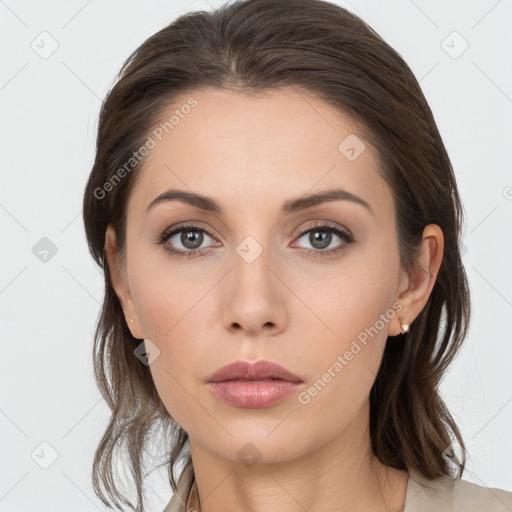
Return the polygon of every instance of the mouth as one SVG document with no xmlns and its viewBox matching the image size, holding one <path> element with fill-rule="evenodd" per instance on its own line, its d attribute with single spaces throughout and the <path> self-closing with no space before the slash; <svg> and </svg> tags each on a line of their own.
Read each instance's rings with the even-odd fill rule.
<svg viewBox="0 0 512 512">
<path fill-rule="evenodd" d="M 278 403 L 288 396 L 298 391 L 304 384 L 304 380 L 281 366 L 267 361 L 260 361 L 253 363 L 239 361 L 223 367 L 208 378 L 207 385 L 214 395 L 230 405 L 243 408 L 260 408 L 269 407 Z"/>
</svg>

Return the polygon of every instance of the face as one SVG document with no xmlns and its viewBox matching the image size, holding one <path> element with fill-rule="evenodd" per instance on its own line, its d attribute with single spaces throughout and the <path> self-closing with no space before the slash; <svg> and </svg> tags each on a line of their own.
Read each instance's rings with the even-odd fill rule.
<svg viewBox="0 0 512 512">
<path fill-rule="evenodd" d="M 235 463 L 246 450 L 258 450 L 261 463 L 296 458 L 344 436 L 357 436 L 368 422 L 368 396 L 379 367 L 387 336 L 399 334 L 400 294 L 408 288 L 408 280 L 400 266 L 392 192 L 379 173 L 378 155 L 351 118 L 322 101 L 291 88 L 251 97 L 227 91 L 204 89 L 183 97 L 161 116 L 163 123 L 192 96 L 198 103 L 167 132 L 154 131 L 151 136 L 155 144 L 142 161 L 141 173 L 129 198 L 127 218 L 126 265 L 115 285 L 134 336 L 148 340 L 158 347 L 159 355 L 149 366 L 155 385 L 170 415 L 189 434 L 191 445 Z M 230 403 L 213 392 L 207 382 L 213 373 L 233 361 L 272 361 L 301 378 L 276 402 L 265 402 L 271 384 L 261 384 L 258 407 Z M 199 207 L 204 203 L 159 197 L 172 190 L 208 197 L 219 208 L 215 211 Z M 330 190 L 344 190 L 323 203 L 291 202 Z"/>
</svg>

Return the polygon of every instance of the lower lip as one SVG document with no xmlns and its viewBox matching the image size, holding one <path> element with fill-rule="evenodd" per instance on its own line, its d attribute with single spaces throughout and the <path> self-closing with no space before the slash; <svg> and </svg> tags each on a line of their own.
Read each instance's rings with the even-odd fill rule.
<svg viewBox="0 0 512 512">
<path fill-rule="evenodd" d="M 222 399 L 231 405 L 238 407 L 249 408 L 260 408 L 272 406 L 288 396 L 294 393 L 301 387 L 303 383 L 294 382 L 276 379 L 272 380 L 248 381 L 238 380 L 218 382 L 210 382 L 208 385 L 214 395 Z"/>
</svg>

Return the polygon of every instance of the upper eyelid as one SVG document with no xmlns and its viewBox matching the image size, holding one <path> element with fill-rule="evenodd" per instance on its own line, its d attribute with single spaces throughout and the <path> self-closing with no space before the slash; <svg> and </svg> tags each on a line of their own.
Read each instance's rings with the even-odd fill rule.
<svg viewBox="0 0 512 512">
<path fill-rule="evenodd" d="M 172 236 L 182 231 L 203 231 L 212 238 L 216 238 L 211 234 L 209 229 L 202 227 L 198 225 L 185 223 L 184 225 L 179 225 L 164 229 L 162 233 L 161 237 Z"/>
</svg>

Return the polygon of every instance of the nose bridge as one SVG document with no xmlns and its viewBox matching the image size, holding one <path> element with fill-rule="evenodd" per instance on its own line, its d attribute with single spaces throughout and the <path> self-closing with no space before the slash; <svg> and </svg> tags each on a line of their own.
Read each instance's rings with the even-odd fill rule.
<svg viewBox="0 0 512 512">
<path fill-rule="evenodd" d="M 270 246 L 270 237 L 261 235 L 248 235 L 241 241 L 235 249 L 235 253 L 233 261 L 233 294 L 239 294 L 264 298 L 268 300 L 273 297 L 275 290 L 272 290 L 275 286 L 273 273 L 269 270 L 275 263 Z"/>
<path fill-rule="evenodd" d="M 280 267 L 275 257 L 275 252 L 271 248 L 271 236 L 263 235 L 248 235 L 236 246 L 233 258 L 233 264 L 225 296 L 226 303 L 223 309 L 223 319 L 226 328 L 238 327 L 254 334 L 266 326 L 282 328 L 284 321 L 284 306 L 283 285 L 275 275 L 276 271 L 274 267 Z"/>
</svg>

